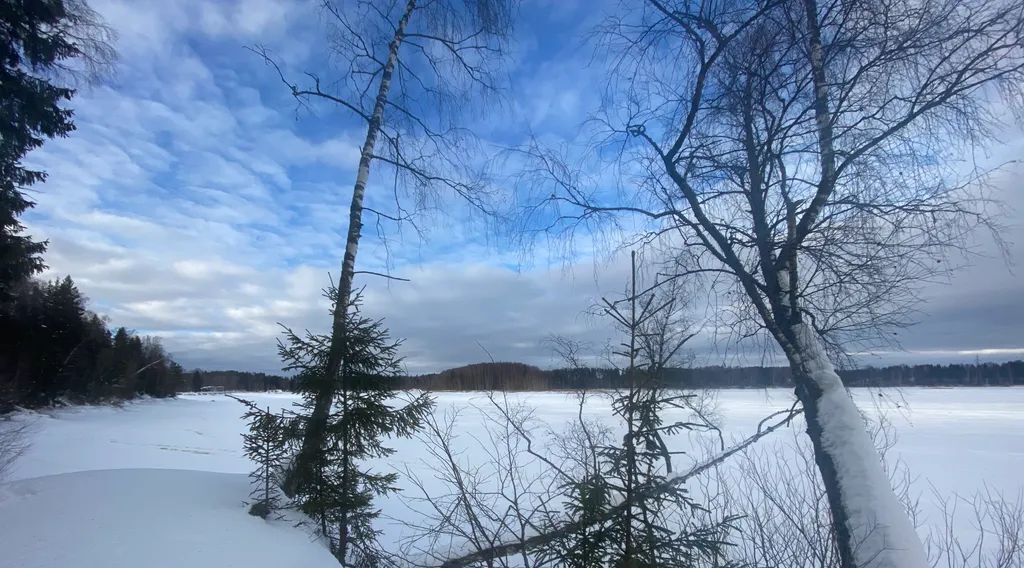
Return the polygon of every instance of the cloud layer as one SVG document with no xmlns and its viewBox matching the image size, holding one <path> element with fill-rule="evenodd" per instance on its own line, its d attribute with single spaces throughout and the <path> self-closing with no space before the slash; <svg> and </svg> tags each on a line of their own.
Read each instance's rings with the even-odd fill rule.
<svg viewBox="0 0 1024 568">
<path fill-rule="evenodd" d="M 78 129 L 69 139 L 50 142 L 29 159 L 50 173 L 49 180 L 34 197 L 39 204 L 27 218 L 31 234 L 50 240 L 47 276 L 70 274 L 111 323 L 158 335 L 185 366 L 277 371 L 278 323 L 321 331 L 328 325 L 327 306 L 319 294 L 338 265 L 360 135 L 358 124 L 329 108 L 301 112 L 274 73 L 241 46 L 263 44 L 298 68 L 316 62 L 316 10 L 312 3 L 263 0 L 153 2 L 144 9 L 126 0 L 102 0 L 92 4 L 120 34 L 118 73 L 108 83 L 81 91 L 74 104 Z M 424 240 L 413 231 L 386 230 L 387 245 L 368 229 L 359 261 L 366 269 L 391 271 L 412 281 L 404 284 L 365 277 L 367 312 L 387 318 L 395 336 L 404 337 L 408 370 L 419 373 L 492 358 L 548 365 L 555 363 L 544 341 L 551 334 L 567 335 L 601 347 L 611 338 L 607 325 L 584 314 L 600 296 L 620 290 L 626 278 L 622 259 L 600 253 L 570 258 L 543 248 L 532 262 L 453 202 L 439 207 L 450 214 L 423 218 Z M 494 138 L 530 131 L 552 139 L 570 137 L 598 96 L 584 53 L 570 38 L 587 6 L 558 2 L 543 10 L 529 9 L 519 37 L 511 100 L 498 115 L 481 118 L 482 131 Z M 920 327 L 904 333 L 906 352 L 878 354 L 879 362 L 1024 357 L 1021 279 L 997 259 L 982 259 L 947 286 L 929 289 Z M 1020 226 L 1022 169 L 1017 167 L 995 181 L 1017 210 L 1009 215 L 1011 241 L 1024 242 Z M 697 347 L 703 363 L 719 362 L 722 354 L 705 338 Z M 1005 152 L 1024 152 L 1019 134 Z M 1010 248 L 1010 259 L 1024 260 L 1021 245 Z"/>
</svg>

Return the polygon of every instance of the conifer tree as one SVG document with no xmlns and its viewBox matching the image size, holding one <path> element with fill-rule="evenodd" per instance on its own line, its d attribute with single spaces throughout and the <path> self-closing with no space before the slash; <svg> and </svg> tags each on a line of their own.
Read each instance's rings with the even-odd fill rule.
<svg viewBox="0 0 1024 568">
<path fill-rule="evenodd" d="M 703 424 L 682 421 L 666 422 L 662 416 L 670 409 L 686 410 L 691 394 L 669 391 L 664 386 L 661 373 L 677 356 L 685 343 L 694 336 L 681 313 L 685 301 L 677 295 L 683 292 L 678 286 L 670 286 L 658 293 L 658 285 L 646 292 L 637 292 L 636 252 L 632 256 L 632 281 L 626 297 L 618 301 L 603 300 L 603 311 L 626 336 L 613 353 L 626 363 L 622 369 L 628 386 L 616 392 L 612 401 L 613 414 L 624 424 L 626 432 L 619 445 L 603 445 L 595 449 L 600 457 L 599 468 L 567 487 L 570 499 L 566 507 L 572 518 L 584 521 L 581 529 L 556 543 L 556 555 L 567 567 L 611 566 L 622 568 L 721 566 L 722 550 L 727 544 L 724 539 L 734 519 L 727 517 L 721 522 L 705 522 L 696 512 L 703 510 L 682 485 L 667 486 L 666 482 L 673 472 L 673 455 L 664 439 L 689 429 L 704 428 Z"/>
<path fill-rule="evenodd" d="M 183 380 L 183 369 L 173 362 L 156 338 L 140 338 L 122 327 L 112 335 L 105 319 L 88 310 L 86 299 L 70 277 L 46 282 L 29 279 L 19 284 L 11 298 L 8 312 L 0 318 L 0 406 L 19 405 L 32 407 L 45 406 L 64 398 L 73 402 L 87 400 L 97 401 L 114 397 L 127 399 L 142 394 L 159 397 L 173 396 Z"/>
<path fill-rule="evenodd" d="M 372 565 L 380 559 L 373 522 L 380 512 L 373 505 L 373 498 L 396 491 L 397 474 L 376 472 L 365 466 L 365 460 L 390 456 L 395 450 L 384 445 L 384 437 L 410 436 L 420 428 L 433 403 L 432 398 L 422 394 L 405 401 L 400 407 L 395 406 L 394 384 L 401 371 L 401 360 L 397 353 L 401 342 L 392 339 L 382 320 L 373 320 L 360 311 L 361 295 L 356 293 L 346 304 L 336 309 L 345 309 L 347 342 L 339 377 L 329 377 L 326 373 L 330 344 L 330 335 L 307 332 L 302 337 L 287 329 L 279 350 L 288 370 L 298 371 L 297 383 L 304 396 L 305 415 L 298 420 L 300 427 L 297 436 L 301 435 L 324 381 L 335 385 L 325 444 L 317 454 L 312 483 L 305 485 L 293 497 L 301 509 L 316 520 L 322 533 L 330 539 L 333 554 L 344 565 Z M 337 292 L 333 287 L 324 293 L 336 306 Z"/>
<path fill-rule="evenodd" d="M 245 454 L 256 465 L 249 475 L 251 480 L 252 490 L 250 496 L 253 500 L 249 510 L 250 514 L 264 519 L 280 507 L 280 495 L 278 474 L 282 469 L 288 454 L 285 418 L 272 413 L 269 408 L 261 409 L 250 401 L 237 399 L 249 408 L 243 416 L 248 425 L 248 433 L 243 433 L 243 442 Z"/>
<path fill-rule="evenodd" d="M 44 140 L 68 135 L 74 128 L 71 110 L 64 105 L 74 96 L 74 89 L 57 83 L 56 78 L 74 79 L 68 63 L 79 59 L 91 72 L 109 64 L 115 55 L 109 44 L 113 34 L 82 0 L 21 0 L 4 3 L 0 13 L 0 306 L 9 301 L 15 286 L 43 268 L 42 254 L 46 244 L 21 233 L 24 228 L 18 219 L 23 212 L 34 205 L 25 195 L 24 189 L 45 180 L 46 173 L 24 167 L 22 161 L 28 152 L 41 146 Z"/>
</svg>

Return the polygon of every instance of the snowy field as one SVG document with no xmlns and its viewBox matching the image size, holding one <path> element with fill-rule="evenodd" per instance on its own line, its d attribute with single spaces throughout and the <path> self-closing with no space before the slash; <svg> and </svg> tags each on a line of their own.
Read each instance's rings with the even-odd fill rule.
<svg viewBox="0 0 1024 568">
<path fill-rule="evenodd" d="M 0 490 L 0 567 L 129 566 L 336 566 L 324 548 L 286 522 L 270 523 L 245 515 L 248 463 L 241 451 L 242 405 L 224 396 L 183 395 L 173 400 L 145 400 L 118 407 L 78 407 L 16 417 L 31 424 L 31 445 Z M 901 458 L 915 478 L 914 488 L 927 502 L 932 487 L 941 494 L 972 494 L 983 487 L 1012 495 L 1021 490 L 1024 467 L 1024 388 L 913 389 L 854 392 L 855 398 L 868 415 L 885 414 L 898 436 L 892 456 Z M 749 436 L 763 417 L 792 403 L 790 390 L 719 390 L 716 405 L 727 441 Z M 485 431 L 482 413 L 489 405 L 481 393 L 440 393 L 437 412 L 460 411 L 456 428 L 467 462 L 484 458 L 472 449 Z M 510 394 L 509 399 L 534 407 L 536 420 L 557 431 L 576 418 L 576 399 L 561 393 Z M 399 452 L 380 468 L 410 469 L 429 479 L 425 444 L 416 440 L 396 440 L 392 444 Z M 296 399 L 288 394 L 251 394 L 249 398 L 270 409 L 290 407 Z M 398 498 L 381 504 L 385 517 L 408 518 L 409 510 Z M 586 414 L 597 418 L 610 416 L 608 400 L 595 399 L 586 406 Z M 398 539 L 401 529 L 392 521 L 384 520 L 385 541 Z M 769 435 L 768 443 L 781 443 L 792 437 L 792 428 Z M 678 439 L 676 448 L 688 448 L 693 440 Z"/>
</svg>

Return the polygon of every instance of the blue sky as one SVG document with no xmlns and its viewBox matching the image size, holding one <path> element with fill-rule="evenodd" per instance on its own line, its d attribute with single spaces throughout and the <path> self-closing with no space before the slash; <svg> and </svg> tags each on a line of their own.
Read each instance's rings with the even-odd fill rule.
<svg viewBox="0 0 1024 568">
<path fill-rule="evenodd" d="M 50 240 L 47 277 L 70 273 L 110 323 L 157 335 L 186 367 L 278 370 L 275 344 L 279 322 L 298 328 L 323 329 L 327 323 L 326 305 L 318 293 L 339 262 L 362 130 L 351 116 L 325 105 L 300 110 L 276 74 L 244 46 L 265 45 L 290 73 L 326 68 L 316 3 L 271 0 L 167 1 L 93 0 L 92 5 L 119 34 L 117 75 L 82 91 L 74 102 L 78 130 L 68 139 L 51 142 L 29 158 L 51 174 L 34 196 L 39 205 L 25 218 L 32 234 Z M 367 311 L 387 318 L 396 336 L 406 338 L 405 353 L 412 373 L 484 360 L 488 357 L 547 365 L 555 363 L 543 341 L 550 334 L 568 335 L 600 346 L 610 337 L 606 325 L 583 314 L 599 296 L 621 289 L 625 274 L 622 258 L 584 242 L 567 255 L 559 242 L 525 251 L 456 199 L 442 198 L 418 222 L 422 236 L 410 227 L 385 229 L 386 245 L 369 222 L 359 259 L 360 269 L 389 271 L 412 280 L 411 284 L 368 280 Z M 589 112 L 599 104 L 601 86 L 581 37 L 601 14 L 590 2 L 530 0 L 522 4 L 513 45 L 510 87 L 501 104 L 471 114 L 471 125 L 494 147 L 520 142 L 531 133 L 553 143 L 573 138 Z M 865 362 L 1024 357 L 1022 282 L 1000 259 L 979 259 L 950 286 L 929 288 L 921 326 L 904 333 L 907 353 L 886 353 Z M 995 181 L 1019 205 L 1021 168 L 1009 169 Z M 700 362 L 720 363 L 725 349 L 704 339 L 697 347 Z M 1010 156 L 1024 154 L 1021 136 L 1015 134 L 995 153 Z M 370 203 L 390 191 L 386 180 L 371 177 Z M 1024 262 L 1020 245 L 1013 246 L 1010 257 Z"/>
</svg>

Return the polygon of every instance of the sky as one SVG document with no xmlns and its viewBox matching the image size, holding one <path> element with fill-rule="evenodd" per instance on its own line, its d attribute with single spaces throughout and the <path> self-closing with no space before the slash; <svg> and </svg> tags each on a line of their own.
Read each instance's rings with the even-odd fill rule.
<svg viewBox="0 0 1024 568">
<path fill-rule="evenodd" d="M 49 142 L 27 160 L 49 173 L 49 180 L 32 191 L 37 205 L 24 219 L 31 235 L 49 240 L 46 279 L 70 274 L 98 312 L 117 325 L 157 336 L 185 368 L 279 371 L 276 344 L 282 325 L 321 332 L 329 326 L 328 305 L 319 292 L 338 274 L 351 192 L 363 131 L 352 117 L 326 104 L 300 108 L 276 73 L 246 47 L 264 46 L 290 75 L 313 69 L 328 77 L 332 72 L 316 2 L 273 0 L 92 0 L 91 5 L 118 34 L 116 73 L 80 90 L 73 103 L 77 131 L 66 139 Z M 596 240 L 568 247 L 554 239 L 528 249 L 457 199 L 443 198 L 412 227 L 386 227 L 381 235 L 367 222 L 358 268 L 388 272 L 410 282 L 359 276 L 357 286 L 366 285 L 365 312 L 385 319 L 402 346 L 408 372 L 422 373 L 490 359 L 520 361 L 547 367 L 558 365 L 546 339 L 554 334 L 574 338 L 600 349 L 613 335 L 606 322 L 587 314 L 600 297 L 622 291 L 627 275 L 625 256 Z M 1024 224 L 1023 166 L 1010 163 L 992 179 L 1005 204 L 1007 255 L 1000 255 L 987 237 L 977 239 L 978 255 L 948 283 L 924 285 L 917 326 L 901 332 L 902 349 L 861 355 L 862 364 L 1000 360 L 1024 358 Z M 520 142 L 531 134 L 556 143 L 574 138 L 586 116 L 600 104 L 600 80 L 582 38 L 600 15 L 587 1 L 525 0 L 518 13 L 507 92 L 493 107 L 475 110 L 468 120 L 495 147 Z M 760 354 L 751 359 L 704 333 L 693 342 L 697 364 L 761 363 Z M 1024 156 L 1024 134 L 1012 127 L 989 152 L 994 164 Z M 368 197 L 389 192 L 388 180 L 371 178 Z"/>
</svg>

